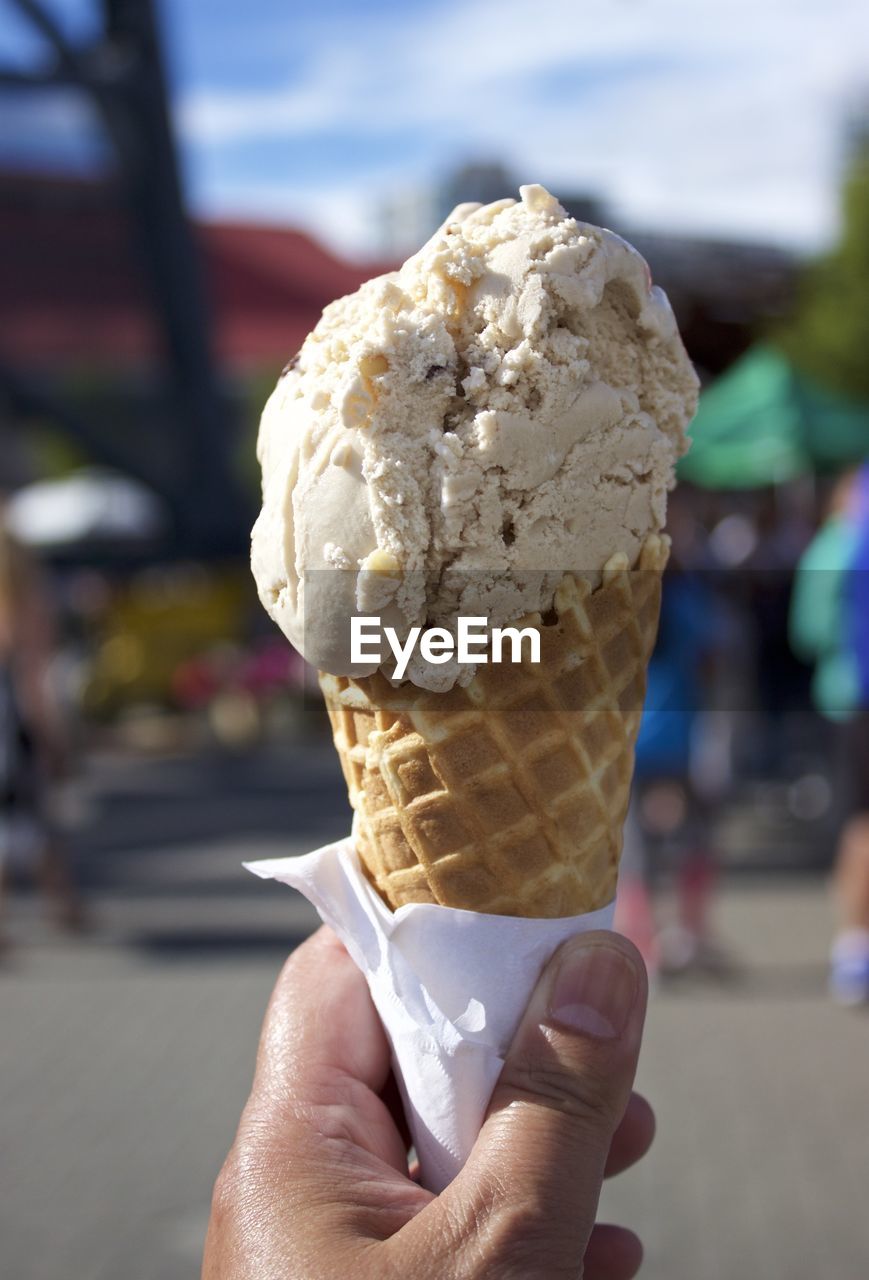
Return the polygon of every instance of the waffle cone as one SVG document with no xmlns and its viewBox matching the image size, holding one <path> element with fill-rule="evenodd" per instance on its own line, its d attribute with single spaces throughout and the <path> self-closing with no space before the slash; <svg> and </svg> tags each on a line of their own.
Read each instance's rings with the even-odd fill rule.
<svg viewBox="0 0 869 1280">
<path fill-rule="evenodd" d="M 648 664 L 657 631 L 661 576 L 669 552 L 665 538 L 649 537 L 634 571 L 622 553 L 610 559 L 598 588 L 567 574 L 556 592 L 553 622 L 534 614 L 522 622 L 541 628 L 541 661 L 480 665 L 468 687 L 433 694 L 408 684 L 395 688 L 379 673 L 362 679 L 319 675 L 354 813 L 355 843 L 366 874 L 392 910 L 408 903 L 434 903 L 481 912 L 531 917 L 557 917 L 597 910 L 614 896 Z"/>
</svg>

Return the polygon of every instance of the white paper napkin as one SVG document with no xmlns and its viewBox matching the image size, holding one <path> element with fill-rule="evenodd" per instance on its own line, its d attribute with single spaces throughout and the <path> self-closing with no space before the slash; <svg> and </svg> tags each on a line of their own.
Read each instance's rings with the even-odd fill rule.
<svg viewBox="0 0 869 1280">
<path fill-rule="evenodd" d="M 425 1186 L 437 1193 L 460 1171 L 477 1136 L 506 1051 L 542 967 L 562 942 L 584 931 L 611 928 L 614 904 L 583 916 L 553 919 L 531 919 L 482 914 L 427 904 L 406 905 L 393 914 L 361 873 L 350 838 L 303 856 L 247 863 L 247 868 L 264 879 L 276 879 L 302 892 L 338 936 L 365 976 L 393 1050 L 394 1065 Z"/>
</svg>

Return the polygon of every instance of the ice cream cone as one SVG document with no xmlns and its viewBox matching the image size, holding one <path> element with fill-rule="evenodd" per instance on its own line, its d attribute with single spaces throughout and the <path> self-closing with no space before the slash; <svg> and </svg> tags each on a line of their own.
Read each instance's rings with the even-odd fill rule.
<svg viewBox="0 0 869 1280">
<path fill-rule="evenodd" d="M 595 590 L 582 578 L 566 575 L 556 594 L 553 617 L 523 619 L 540 627 L 542 661 L 480 665 L 470 685 L 435 694 L 407 684 L 394 688 L 381 673 L 362 678 L 319 675 L 353 808 L 356 846 L 365 872 L 392 910 L 406 903 L 434 903 L 486 913 L 533 917 L 569 916 L 596 910 L 613 898 L 648 664 L 657 631 L 662 571 L 669 551 L 666 538 L 650 535 L 633 570 L 623 554 L 611 557 Z"/>
</svg>

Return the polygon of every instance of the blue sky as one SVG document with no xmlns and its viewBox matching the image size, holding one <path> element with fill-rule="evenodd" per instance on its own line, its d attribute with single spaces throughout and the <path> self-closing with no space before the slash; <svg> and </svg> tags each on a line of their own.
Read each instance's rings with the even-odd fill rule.
<svg viewBox="0 0 869 1280">
<path fill-rule="evenodd" d="M 302 223 L 345 252 L 375 251 L 375 216 L 381 201 L 432 185 L 458 161 L 499 158 L 523 181 L 545 181 L 555 192 L 589 190 L 609 200 L 619 221 L 642 227 L 753 237 L 812 247 L 834 233 L 843 120 L 869 92 L 869 7 L 845 0 L 601 0 L 593 7 L 565 0 L 358 0 L 163 0 L 159 3 L 188 192 L 194 207 L 209 215 Z M 59 151 L 82 161 L 94 152 L 81 140 L 90 132 L 86 109 L 65 95 L 41 102 L 1 100 L 7 123 L 5 149 L 46 159 Z M 0 45 L 4 62 L 27 62 L 39 54 L 10 0 L 0 0 Z M 43 0 L 72 34 L 86 35 L 97 0 Z"/>
</svg>

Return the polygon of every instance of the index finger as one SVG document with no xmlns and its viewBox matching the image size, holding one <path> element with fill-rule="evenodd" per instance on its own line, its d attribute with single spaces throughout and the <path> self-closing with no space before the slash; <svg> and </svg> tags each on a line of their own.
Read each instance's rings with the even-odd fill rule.
<svg viewBox="0 0 869 1280">
<path fill-rule="evenodd" d="M 376 1094 L 384 1087 L 389 1071 L 389 1047 L 364 978 L 334 933 L 324 925 L 291 954 L 279 976 L 266 1012 L 258 1050 L 252 1096 L 312 1103 L 334 1091 L 336 1080 L 346 1077 L 360 1082 Z"/>
</svg>

